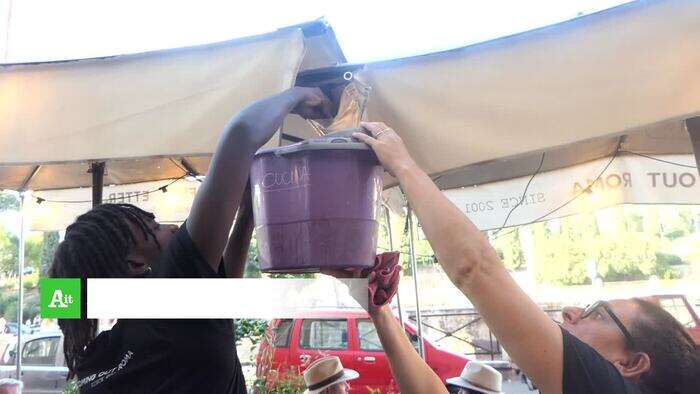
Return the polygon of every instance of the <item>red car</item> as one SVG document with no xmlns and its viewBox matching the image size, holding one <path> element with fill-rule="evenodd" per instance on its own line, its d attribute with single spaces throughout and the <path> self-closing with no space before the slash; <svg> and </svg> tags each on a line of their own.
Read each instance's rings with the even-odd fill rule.
<svg viewBox="0 0 700 394">
<path fill-rule="evenodd" d="M 338 356 L 345 367 L 355 370 L 360 374 L 359 378 L 349 382 L 352 393 L 398 393 L 398 388 L 392 376 L 387 357 L 382 348 L 374 325 L 365 311 L 336 309 L 324 311 L 310 311 L 308 317 L 300 319 L 273 319 L 268 326 L 270 339 L 262 341 L 257 357 L 257 379 L 265 379 L 268 383 L 286 374 L 301 375 L 308 364 L 318 358 L 328 355 Z M 468 360 L 464 356 L 438 348 L 428 340 L 424 338 L 425 360 L 442 380 L 459 375 Z M 419 345 L 415 326 L 406 323 L 405 329 L 415 348 Z"/>
</svg>

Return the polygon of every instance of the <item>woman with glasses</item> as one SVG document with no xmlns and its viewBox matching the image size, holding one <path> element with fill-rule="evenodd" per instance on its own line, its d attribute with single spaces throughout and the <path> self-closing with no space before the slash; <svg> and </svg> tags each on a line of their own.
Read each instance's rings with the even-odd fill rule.
<svg viewBox="0 0 700 394">
<path fill-rule="evenodd" d="M 453 283 L 467 296 L 511 357 L 544 393 L 700 393 L 700 362 L 696 345 L 684 329 L 672 316 L 657 305 L 641 299 L 618 300 L 593 304 L 586 309 L 566 308 L 563 312 L 564 320 L 561 326 L 552 321 L 519 287 L 500 261 L 498 255 L 489 242 L 473 223 L 441 193 L 431 180 L 413 161 L 399 136 L 383 123 L 365 123 L 364 127 L 371 132 L 372 136 L 358 133 L 354 136 L 370 145 L 386 169 L 397 178 L 419 220 L 440 264 Z M 418 387 L 427 381 L 436 382 L 430 370 L 424 368 L 421 373 L 404 374 L 403 387 Z M 440 392 L 440 387 L 433 387 L 430 392 Z"/>
</svg>

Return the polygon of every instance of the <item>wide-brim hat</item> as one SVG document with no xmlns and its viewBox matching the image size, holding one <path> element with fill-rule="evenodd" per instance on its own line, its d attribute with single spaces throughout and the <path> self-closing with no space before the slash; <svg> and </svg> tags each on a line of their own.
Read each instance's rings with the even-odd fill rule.
<svg viewBox="0 0 700 394">
<path fill-rule="evenodd" d="M 337 356 L 329 356 L 318 359 L 308 366 L 304 373 L 304 379 L 307 389 L 303 394 L 315 394 L 335 384 L 355 379 L 359 377 L 359 373 L 351 369 L 343 368 L 341 361 Z"/>
<path fill-rule="evenodd" d="M 502 374 L 492 367 L 477 361 L 470 361 L 464 368 L 460 376 L 447 379 L 448 384 L 477 391 L 488 394 L 502 394 Z"/>
</svg>

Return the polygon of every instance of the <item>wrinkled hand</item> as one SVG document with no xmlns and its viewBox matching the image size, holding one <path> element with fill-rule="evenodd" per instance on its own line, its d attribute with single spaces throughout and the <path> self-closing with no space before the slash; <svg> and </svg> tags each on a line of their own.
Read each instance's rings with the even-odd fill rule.
<svg viewBox="0 0 700 394">
<path fill-rule="evenodd" d="M 333 117 L 333 104 L 329 98 L 318 88 L 300 87 L 295 87 L 290 91 L 296 95 L 298 102 L 292 111 L 292 113 L 297 114 L 306 119 L 324 119 Z"/>
<path fill-rule="evenodd" d="M 398 290 L 401 268 L 398 264 L 399 258 L 399 252 L 389 252 L 377 256 L 375 260 L 375 264 L 373 268 L 359 269 L 323 269 L 320 271 L 324 274 L 333 276 L 337 278 L 368 278 L 368 283 L 367 287 L 368 295 L 368 312 L 371 314 L 377 313 L 382 306 L 389 304 Z M 352 290 L 350 294 L 354 296 Z"/>
<path fill-rule="evenodd" d="M 385 124 L 381 122 L 362 122 L 361 126 L 372 134 L 371 136 L 361 133 L 354 133 L 353 137 L 368 144 L 375 152 L 380 162 L 389 173 L 394 176 L 399 176 L 403 171 L 408 170 L 416 166 L 415 163 L 408 152 L 401 138 L 395 131 Z"/>
</svg>

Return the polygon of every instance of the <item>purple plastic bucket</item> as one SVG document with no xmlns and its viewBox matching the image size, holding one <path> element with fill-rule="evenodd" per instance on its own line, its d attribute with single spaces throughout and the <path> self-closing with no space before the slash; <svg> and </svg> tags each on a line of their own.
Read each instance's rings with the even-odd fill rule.
<svg viewBox="0 0 700 394">
<path fill-rule="evenodd" d="M 251 171 L 254 214 L 261 270 L 268 272 L 316 272 L 323 268 L 373 267 L 376 250 L 378 222 L 383 169 L 379 164 L 375 155 L 367 145 L 344 138 L 334 138 L 304 141 L 293 145 L 261 151 L 256 154 Z"/>
</svg>

